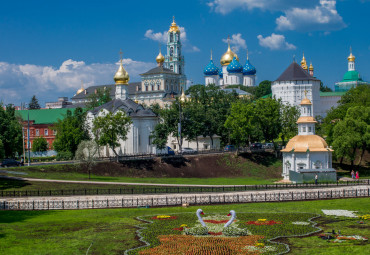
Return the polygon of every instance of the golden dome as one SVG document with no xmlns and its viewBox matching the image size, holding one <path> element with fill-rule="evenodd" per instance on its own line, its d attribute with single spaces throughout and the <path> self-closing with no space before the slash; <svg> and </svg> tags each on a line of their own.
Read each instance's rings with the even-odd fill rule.
<svg viewBox="0 0 370 255">
<path fill-rule="evenodd" d="M 159 63 L 163 63 L 165 59 L 166 58 L 162 55 L 161 50 L 156 58 L 156 62 Z"/>
<path fill-rule="evenodd" d="M 303 57 L 301 61 L 301 67 L 305 70 L 307 70 L 308 69 L 306 60 L 303 52 Z"/>
<path fill-rule="evenodd" d="M 83 83 L 81 80 L 81 88 L 77 91 L 76 95 L 77 95 L 85 91 L 84 86 L 83 88 Z"/>
<path fill-rule="evenodd" d="M 183 102 L 184 102 L 188 99 L 187 98 L 185 94 L 183 89 L 182 88 L 182 93 L 180 97 L 180 101 Z"/>
<path fill-rule="evenodd" d="M 311 101 L 309 99 L 305 97 L 304 100 L 303 98 L 300 104 L 301 105 L 312 105 Z"/>
<path fill-rule="evenodd" d="M 175 21 L 175 17 L 173 15 L 173 21 L 170 27 L 169 32 L 180 32 L 180 30 Z"/>
<path fill-rule="evenodd" d="M 228 48 L 226 52 L 222 55 L 220 62 L 222 66 L 227 65 L 229 65 L 232 61 L 235 56 L 238 61 L 239 61 L 239 59 L 236 53 L 233 52 L 230 48 L 229 37 L 228 40 Z"/>
<path fill-rule="evenodd" d="M 297 120 L 297 124 L 304 123 L 317 123 L 317 122 L 314 117 L 310 116 L 302 116 Z"/>
<path fill-rule="evenodd" d="M 314 67 L 313 67 L 312 63 L 310 63 L 309 70 L 310 71 L 314 71 Z"/>
<path fill-rule="evenodd" d="M 352 51 L 348 57 L 348 61 L 350 62 L 354 62 L 355 61 L 355 57 L 352 53 Z"/>
<path fill-rule="evenodd" d="M 122 62 L 122 58 L 121 56 L 120 64 L 119 68 L 114 76 L 114 80 L 116 84 L 116 85 L 121 84 L 125 84 L 127 85 L 129 81 L 129 76 L 127 72 L 123 67 Z"/>
<path fill-rule="evenodd" d="M 308 149 L 311 152 L 316 152 L 333 151 L 332 149 L 328 148 L 328 146 L 325 140 L 321 137 L 317 135 L 298 135 L 294 137 L 288 142 L 288 143 L 285 149 L 281 150 L 283 152 L 291 152 L 294 148 L 294 152 L 307 152 Z"/>
</svg>

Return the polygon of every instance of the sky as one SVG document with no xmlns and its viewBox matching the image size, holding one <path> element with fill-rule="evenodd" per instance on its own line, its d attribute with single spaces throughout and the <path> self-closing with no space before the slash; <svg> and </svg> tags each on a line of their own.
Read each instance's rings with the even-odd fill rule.
<svg viewBox="0 0 370 255">
<path fill-rule="evenodd" d="M 256 83 L 266 80 L 276 80 L 294 59 L 300 63 L 303 51 L 308 62 L 312 62 L 315 69 L 315 76 L 327 86 L 334 89 L 334 83 L 340 81 L 347 70 L 347 59 L 351 45 L 356 59 L 356 68 L 360 73 L 364 80 L 370 81 L 370 36 L 367 17 L 370 11 L 370 0 L 200 0 L 174 1 L 99 1 L 93 0 L 68 1 L 19 1 L 2 1 L 0 11 L 0 103 L 18 105 L 29 102 L 33 94 L 37 96 L 42 106 L 47 102 L 57 101 L 58 97 L 72 97 L 80 87 L 82 81 L 85 87 L 96 85 L 113 84 L 113 77 L 118 67 L 120 48 L 123 52 L 123 63 L 130 76 L 130 81 L 140 81 L 140 74 L 154 67 L 159 45 L 165 53 L 165 37 L 174 16 L 180 28 L 185 60 L 185 71 L 189 84 L 204 84 L 203 68 L 208 64 L 212 49 L 214 62 L 220 67 L 219 61 L 222 55 L 227 49 L 227 36 L 231 37 L 231 47 L 239 56 L 241 64 L 245 65 L 247 48 L 250 61 L 257 69 Z"/>
</svg>

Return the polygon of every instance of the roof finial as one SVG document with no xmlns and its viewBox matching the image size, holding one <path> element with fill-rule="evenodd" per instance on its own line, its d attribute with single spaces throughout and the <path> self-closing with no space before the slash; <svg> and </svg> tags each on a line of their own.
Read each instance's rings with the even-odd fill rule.
<svg viewBox="0 0 370 255">
<path fill-rule="evenodd" d="M 213 60 L 212 53 L 212 48 L 211 51 L 211 60 Z"/>
<path fill-rule="evenodd" d="M 173 16 L 173 23 L 175 23 L 175 16 Z"/>
<path fill-rule="evenodd" d="M 249 55 L 248 46 L 247 49 L 247 60 L 249 60 Z"/>
<path fill-rule="evenodd" d="M 230 51 L 230 36 L 229 34 L 227 40 L 228 44 L 228 48 Z"/>
<path fill-rule="evenodd" d="M 121 48 L 119 53 L 120 55 L 120 61 L 122 65 L 123 56 L 123 53 Z"/>
<path fill-rule="evenodd" d="M 305 96 L 305 100 L 307 97 L 307 92 L 308 92 L 305 88 L 304 92 Z"/>
<path fill-rule="evenodd" d="M 81 89 L 84 89 L 83 84 L 83 80 L 81 80 Z"/>
<path fill-rule="evenodd" d="M 350 54 L 352 54 L 352 47 L 350 45 Z"/>
</svg>

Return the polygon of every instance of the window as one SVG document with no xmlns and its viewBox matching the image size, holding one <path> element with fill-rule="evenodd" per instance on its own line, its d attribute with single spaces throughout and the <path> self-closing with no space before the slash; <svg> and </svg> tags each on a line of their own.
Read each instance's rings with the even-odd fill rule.
<svg viewBox="0 0 370 255">
<path fill-rule="evenodd" d="M 173 47 L 170 47 L 170 56 L 173 56 Z"/>
<path fill-rule="evenodd" d="M 176 144 L 173 145 L 174 149 L 176 149 Z"/>
<path fill-rule="evenodd" d="M 171 65 L 170 68 L 171 71 L 175 70 L 174 69 L 173 65 Z"/>
<path fill-rule="evenodd" d="M 308 128 L 308 132 L 312 132 L 311 128 L 312 129 L 313 128 L 309 127 Z"/>
<path fill-rule="evenodd" d="M 148 91 L 148 85 L 145 86 L 146 91 Z"/>
<path fill-rule="evenodd" d="M 154 90 L 154 85 L 151 85 L 151 90 L 154 91 L 155 89 Z"/>
<path fill-rule="evenodd" d="M 48 129 L 45 129 L 44 131 L 44 135 L 47 136 L 48 136 Z"/>
<path fill-rule="evenodd" d="M 181 55 L 180 49 L 181 48 L 177 47 L 177 55 Z"/>
<path fill-rule="evenodd" d="M 170 42 L 173 42 L 173 33 L 170 33 Z"/>
<path fill-rule="evenodd" d="M 37 136 L 41 135 L 39 133 L 39 129 L 36 129 L 36 136 Z"/>
<path fill-rule="evenodd" d="M 181 74 L 181 66 L 179 66 L 179 74 Z"/>
<path fill-rule="evenodd" d="M 158 81 L 156 82 L 157 88 L 157 90 L 160 90 L 160 85 L 161 85 L 160 81 Z"/>
<path fill-rule="evenodd" d="M 56 135 L 57 133 L 57 131 L 55 130 L 53 130 L 53 135 Z"/>
<path fill-rule="evenodd" d="M 306 127 L 303 127 L 302 130 L 302 132 L 306 132 Z"/>
<path fill-rule="evenodd" d="M 151 145 L 151 139 L 149 135 L 148 140 L 148 145 Z"/>
</svg>

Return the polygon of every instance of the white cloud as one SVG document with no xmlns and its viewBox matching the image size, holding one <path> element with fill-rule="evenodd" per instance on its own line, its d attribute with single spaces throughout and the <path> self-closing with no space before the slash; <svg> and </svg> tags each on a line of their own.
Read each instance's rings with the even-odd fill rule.
<svg viewBox="0 0 370 255">
<path fill-rule="evenodd" d="M 34 93 L 43 104 L 46 101 L 54 101 L 60 96 L 67 96 L 72 97 L 80 86 L 82 79 L 85 87 L 94 85 L 113 84 L 113 77 L 118 67 L 118 63 L 97 63 L 87 64 L 83 61 L 76 61 L 69 59 L 62 63 L 60 67 L 56 68 L 51 66 L 42 66 L 30 64 L 20 65 L 12 64 L 4 62 L 0 62 L 0 102 L 18 104 L 21 102 L 28 102 Z M 155 66 L 155 64 L 146 62 L 136 61 L 128 58 L 123 60 L 124 66 L 130 76 L 130 80 L 139 80 L 139 74 L 144 72 Z"/>
<path fill-rule="evenodd" d="M 303 0 L 213 0 L 207 4 L 214 12 L 220 13 L 224 15 L 236 10 L 240 9 L 245 10 L 249 10 L 258 9 L 272 11 L 282 11 L 291 8 L 297 7 L 304 8 L 311 7 L 318 3 L 319 0 L 301 1 Z"/>
<path fill-rule="evenodd" d="M 233 34 L 230 40 L 230 44 L 235 52 L 237 52 L 241 49 L 245 49 L 247 48 L 246 41 L 242 38 L 242 34 L 240 33 L 236 33 L 238 34 Z M 222 39 L 223 42 L 227 43 L 228 41 L 228 39 Z"/>
<path fill-rule="evenodd" d="M 277 29 L 280 30 L 304 30 L 308 31 L 317 30 L 323 31 L 332 30 L 338 30 L 343 28 L 346 26 L 342 18 L 338 13 L 336 9 L 336 0 L 320 0 L 320 4 L 312 8 L 294 8 L 284 11 L 285 14 L 276 19 Z"/>
<path fill-rule="evenodd" d="M 336 8 L 336 0 L 311 0 L 307 1 L 299 0 L 213 0 L 207 4 L 213 11 L 225 15 L 235 10 L 248 10 L 259 9 L 263 11 L 278 12 L 284 13 L 276 19 L 277 29 L 280 30 L 294 30 L 317 31 L 338 30 L 344 28 L 346 26 Z"/>
<path fill-rule="evenodd" d="M 271 36 L 266 36 L 265 39 L 262 35 L 258 35 L 257 37 L 259 41 L 260 46 L 267 48 L 268 48 L 271 50 L 292 50 L 296 49 L 296 46 L 287 42 L 286 43 L 285 36 L 283 35 L 281 35 L 273 33 L 272 32 Z"/>
<path fill-rule="evenodd" d="M 167 43 L 168 37 L 167 35 L 168 31 L 160 32 L 155 32 L 151 29 L 149 29 L 145 32 L 144 37 L 160 43 L 166 45 Z M 179 26 L 180 32 L 181 41 L 183 45 L 185 50 L 191 52 L 197 52 L 201 50 L 198 47 L 191 45 L 187 37 L 187 35 L 186 31 L 184 27 Z"/>
</svg>

